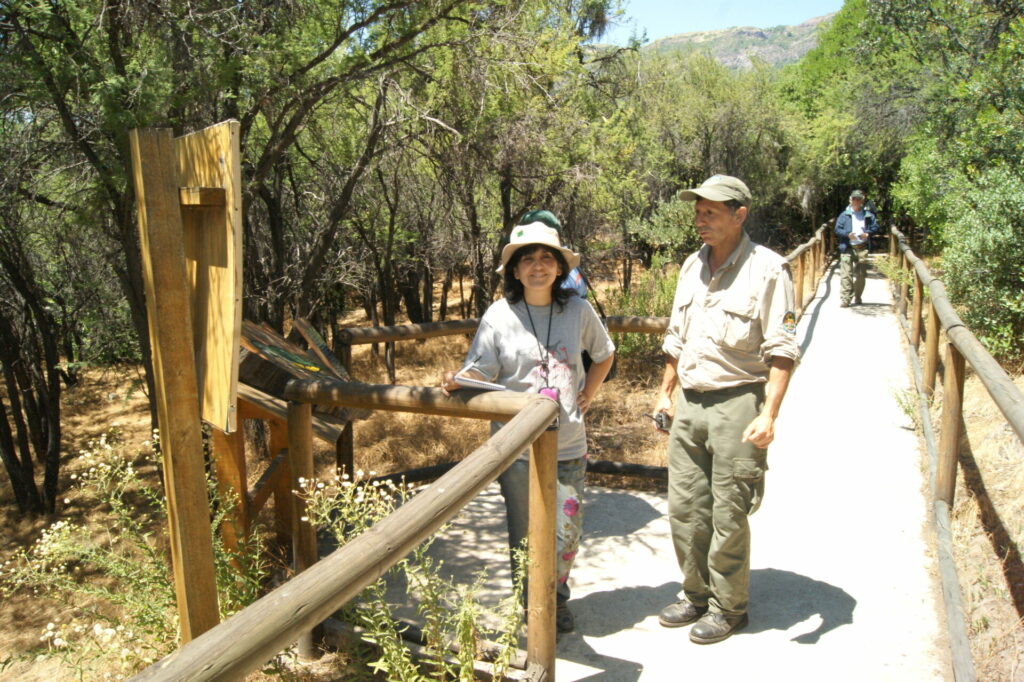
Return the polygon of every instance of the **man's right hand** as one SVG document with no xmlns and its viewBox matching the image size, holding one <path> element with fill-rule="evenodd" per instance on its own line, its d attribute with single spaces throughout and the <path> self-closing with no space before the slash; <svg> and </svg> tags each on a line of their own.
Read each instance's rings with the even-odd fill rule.
<svg viewBox="0 0 1024 682">
<path fill-rule="evenodd" d="M 659 396 L 655 404 L 652 414 L 664 413 L 668 416 L 670 424 L 673 417 L 674 411 L 671 399 L 666 396 Z M 655 422 L 654 428 L 661 433 L 669 433 L 666 430 L 659 428 Z"/>
</svg>

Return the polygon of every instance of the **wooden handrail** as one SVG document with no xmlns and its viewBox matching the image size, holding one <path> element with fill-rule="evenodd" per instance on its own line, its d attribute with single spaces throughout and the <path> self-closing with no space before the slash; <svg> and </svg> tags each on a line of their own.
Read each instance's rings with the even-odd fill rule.
<svg viewBox="0 0 1024 682">
<path fill-rule="evenodd" d="M 911 356 L 917 370 L 916 352 L 924 307 L 921 298 L 926 289 L 929 294 L 928 316 L 925 334 L 925 364 L 919 380 L 919 391 L 925 396 L 931 396 L 934 389 L 939 355 L 938 346 L 940 325 L 948 340 L 944 368 L 943 399 L 938 448 L 934 444 L 927 404 L 923 402 L 920 409 L 934 471 L 933 501 L 939 565 L 949 633 L 954 678 L 959 682 L 974 682 L 976 675 L 971 657 L 953 552 L 953 541 L 950 526 L 961 440 L 965 369 L 970 364 L 1020 440 L 1024 443 L 1024 395 L 958 316 L 941 281 L 934 278 L 924 262 L 915 255 L 901 232 L 893 226 L 890 230 L 890 260 L 901 256 L 901 266 L 913 272 L 915 297 L 909 334 L 915 353 Z M 905 317 L 909 285 L 902 281 L 896 310 Z"/>
<path fill-rule="evenodd" d="M 1014 383 L 1007 373 L 984 347 L 977 338 L 964 324 L 951 303 L 942 282 L 933 277 L 924 262 L 919 259 L 905 242 L 905 236 L 893 226 L 892 231 L 897 243 L 897 247 L 906 257 L 916 275 L 929 292 L 932 307 L 947 337 L 974 370 L 1018 437 L 1024 443 L 1024 393 Z"/>
<path fill-rule="evenodd" d="M 339 343 L 349 346 L 412 340 L 454 335 L 474 333 L 479 325 L 479 317 L 460 320 L 375 327 L 345 328 L 339 331 L 336 337 Z M 607 316 L 606 320 L 608 331 L 620 333 L 663 333 L 667 327 L 668 317 L 620 316 Z M 789 262 L 798 261 L 806 253 L 811 254 L 814 249 L 824 249 L 826 225 L 821 225 L 811 239 L 788 254 L 785 259 Z"/>
<path fill-rule="evenodd" d="M 254 670 L 326 618 L 374 581 L 456 514 L 543 433 L 558 413 L 557 403 L 541 395 L 509 394 L 499 398 L 522 407 L 503 428 L 429 488 L 339 549 L 241 611 L 132 678 L 136 680 L 212 680 L 239 679 Z M 465 398 L 465 404 L 477 402 L 478 395 Z M 402 409 L 389 403 L 380 409 Z M 444 405 L 446 401 L 438 398 L 435 404 Z M 454 397 L 447 400 L 464 402 Z"/>
</svg>

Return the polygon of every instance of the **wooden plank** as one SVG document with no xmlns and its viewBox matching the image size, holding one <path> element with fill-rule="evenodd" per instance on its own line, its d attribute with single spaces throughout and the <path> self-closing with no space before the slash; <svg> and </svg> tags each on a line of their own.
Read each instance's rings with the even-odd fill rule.
<svg viewBox="0 0 1024 682">
<path fill-rule="evenodd" d="M 166 488 L 173 573 L 183 642 L 188 642 L 219 622 L 209 510 L 202 452 L 199 405 L 185 259 L 172 134 L 170 130 L 131 130 L 130 135 L 133 171 L 154 375 L 155 392 Z"/>
<path fill-rule="evenodd" d="M 212 448 L 217 480 L 217 488 L 222 499 L 230 499 L 235 506 L 233 514 L 226 517 L 221 525 L 221 534 L 225 548 L 237 555 L 241 540 L 245 538 L 249 532 L 250 516 L 244 444 L 244 431 L 239 429 L 229 435 L 218 429 L 212 429 Z"/>
<path fill-rule="evenodd" d="M 271 396 L 245 383 L 240 383 L 238 388 L 239 410 L 241 418 L 258 418 L 278 423 L 284 428 L 287 423 L 287 405 L 286 401 Z M 313 419 L 313 432 L 317 437 L 326 442 L 333 445 L 337 443 L 343 432 L 344 426 L 337 423 L 333 418 L 327 419 L 314 412 Z"/>
<path fill-rule="evenodd" d="M 322 378 L 334 379 L 333 373 L 306 350 L 292 344 L 272 330 L 245 320 L 243 324 L 240 342 L 246 352 L 240 355 L 239 378 L 244 382 L 252 385 L 276 397 L 283 397 L 283 389 L 291 379 L 316 380 Z M 345 421 L 352 419 L 364 419 L 370 414 L 366 410 L 347 409 L 335 406 L 319 407 L 318 411 Z"/>
<path fill-rule="evenodd" d="M 213 187 L 209 188 L 201 187 L 183 187 L 179 189 L 179 202 L 181 206 L 186 208 L 195 207 L 222 207 L 226 205 L 226 190 L 222 187 Z"/>
<path fill-rule="evenodd" d="M 249 499 L 249 510 L 254 517 L 260 512 L 272 493 L 277 489 L 281 477 L 286 468 L 283 464 L 286 453 L 282 452 L 274 456 L 267 468 L 256 483 Z"/>
<path fill-rule="evenodd" d="M 284 455 L 281 475 L 277 478 L 273 493 L 275 501 L 274 509 L 276 534 L 282 546 L 289 546 L 291 541 L 293 509 L 293 500 L 291 467 L 287 454 L 288 442 L 287 421 L 283 423 L 272 422 L 270 426 L 270 453 L 276 457 L 279 453 Z"/>
<path fill-rule="evenodd" d="M 304 318 L 298 318 L 293 321 L 294 327 L 309 345 L 309 349 L 314 353 L 324 366 L 333 372 L 336 377 L 344 381 L 351 381 L 349 373 L 341 362 L 328 347 L 326 342 L 316 329 Z"/>
<path fill-rule="evenodd" d="M 179 188 L 179 204 L 184 191 L 186 200 L 200 202 L 187 204 L 191 209 L 182 212 L 192 305 L 192 315 L 202 419 L 216 428 L 228 433 L 236 430 L 236 400 L 242 301 L 242 215 L 239 140 L 240 123 L 228 121 L 179 138 L 175 140 Z"/>
</svg>

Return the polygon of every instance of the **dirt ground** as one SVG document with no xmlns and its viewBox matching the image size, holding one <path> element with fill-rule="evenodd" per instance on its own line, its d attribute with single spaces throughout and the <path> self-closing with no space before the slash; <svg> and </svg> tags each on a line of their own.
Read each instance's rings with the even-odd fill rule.
<svg viewBox="0 0 1024 682">
<path fill-rule="evenodd" d="M 954 542 L 978 679 L 996 682 L 1024 682 L 1024 576 L 1019 549 L 1024 538 L 1024 449 L 975 377 L 968 378 L 964 416 L 969 446 L 960 471 L 953 523 Z M 0 565 L 17 547 L 30 545 L 49 522 L 67 518 L 90 525 L 92 510 L 78 506 L 71 478 L 82 466 L 76 454 L 103 433 L 116 429 L 129 449 L 149 439 L 149 415 L 137 367 L 120 367 L 87 372 L 81 385 L 66 392 L 64 399 L 64 438 L 66 455 L 62 470 L 62 499 L 56 518 L 21 520 L 15 511 L 6 474 L 0 472 L 0 520 L 8 540 L 0 547 Z M 462 420 L 381 412 L 355 426 L 356 467 L 381 474 L 461 458 L 486 438 L 486 423 L 468 426 Z M 661 357 L 621 359 L 618 378 L 604 386 L 587 420 L 594 458 L 663 466 L 664 448 L 641 414 L 650 410 L 661 367 Z M 5 679 L 61 681 L 74 678 L 52 659 L 33 659 L 31 654 L 41 646 L 40 635 L 47 623 L 67 616 L 74 606 L 21 594 L 0 603 L 0 666 L 7 657 L 16 657 L 0 674 Z M 396 355 L 397 384 L 436 386 L 442 371 L 457 367 L 468 345 L 468 337 L 451 337 L 399 344 Z M 352 372 L 357 379 L 373 383 L 386 383 L 383 355 L 373 355 L 369 346 L 355 348 Z M 318 462 L 324 476 L 333 468 L 333 453 L 324 448 L 318 451 Z M 615 484 L 617 479 L 600 476 L 601 485 Z M 650 488 L 653 484 L 635 479 L 630 484 Z M 307 679 L 327 679 L 312 670 Z M 253 461 L 252 471 L 259 472 L 259 464 Z"/>
<path fill-rule="evenodd" d="M 973 658 L 979 680 L 1006 682 L 1024 682 L 1024 566 L 1020 550 L 1024 543 L 1024 448 L 977 376 L 969 375 L 965 383 L 964 420 L 966 427 L 951 521 L 954 550 Z M 1015 384 L 1024 390 L 1024 377 L 1017 376 Z M 939 423 L 937 413 L 932 416 L 934 425 Z"/>
</svg>

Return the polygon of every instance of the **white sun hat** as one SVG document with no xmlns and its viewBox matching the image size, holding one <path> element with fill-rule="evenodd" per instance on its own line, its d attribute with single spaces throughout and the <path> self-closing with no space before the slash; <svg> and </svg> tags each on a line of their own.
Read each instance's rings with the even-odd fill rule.
<svg viewBox="0 0 1024 682">
<path fill-rule="evenodd" d="M 505 266 L 516 250 L 524 246 L 533 244 L 548 246 L 561 252 L 567 262 L 570 270 L 577 267 L 580 261 L 580 255 L 563 246 L 560 241 L 558 231 L 539 221 L 523 225 L 518 225 L 513 228 L 509 242 L 501 251 L 501 265 L 497 269 L 497 273 L 502 273 Z"/>
</svg>

